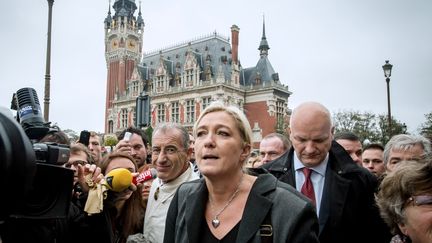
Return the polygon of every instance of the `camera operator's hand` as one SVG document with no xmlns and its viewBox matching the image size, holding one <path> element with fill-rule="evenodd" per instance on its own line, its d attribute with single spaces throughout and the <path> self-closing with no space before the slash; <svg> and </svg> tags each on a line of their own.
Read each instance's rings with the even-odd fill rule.
<svg viewBox="0 0 432 243">
<path fill-rule="evenodd" d="M 95 183 L 99 183 L 103 178 L 104 177 L 102 173 L 100 168 L 93 164 L 88 164 L 84 165 L 78 165 L 78 181 L 84 193 L 89 191 L 89 187 L 86 181 L 86 176 L 88 175 L 92 175 L 91 180 Z"/>
<path fill-rule="evenodd" d="M 117 144 L 114 149 L 114 152 L 121 152 L 125 153 L 130 154 L 131 150 L 131 146 L 129 142 L 130 141 L 120 140 Z"/>
</svg>

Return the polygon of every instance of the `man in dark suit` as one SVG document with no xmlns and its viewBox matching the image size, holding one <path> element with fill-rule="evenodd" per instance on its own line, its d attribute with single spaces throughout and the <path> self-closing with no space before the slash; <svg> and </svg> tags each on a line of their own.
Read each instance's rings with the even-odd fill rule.
<svg viewBox="0 0 432 243">
<path fill-rule="evenodd" d="M 289 132 L 292 148 L 281 157 L 262 166 L 280 180 L 291 185 L 307 196 L 315 203 L 320 225 L 319 238 L 321 243 L 354 243 L 389 242 L 388 231 L 379 216 L 379 212 L 374 201 L 374 194 L 377 184 L 376 178 L 364 169 L 355 164 L 343 147 L 333 141 L 334 128 L 332 125 L 330 112 L 321 104 L 314 102 L 309 102 L 299 105 L 292 113 Z"/>
</svg>

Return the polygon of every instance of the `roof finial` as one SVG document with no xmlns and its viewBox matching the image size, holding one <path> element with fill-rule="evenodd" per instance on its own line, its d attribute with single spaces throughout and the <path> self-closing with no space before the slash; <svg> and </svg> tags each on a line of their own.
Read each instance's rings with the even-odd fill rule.
<svg viewBox="0 0 432 243">
<path fill-rule="evenodd" d="M 142 1 L 140 0 L 139 3 L 139 15 L 141 15 L 141 5 Z"/>
<path fill-rule="evenodd" d="M 266 56 L 268 55 L 268 51 L 270 48 L 266 39 L 265 32 L 265 22 L 264 13 L 263 15 L 263 31 L 261 40 L 260 45 L 258 49 L 259 51 L 260 49 L 260 56 Z"/>
<path fill-rule="evenodd" d="M 110 12 L 111 6 L 111 0 L 109 0 L 109 6 L 108 7 L 109 11 L 108 9 L 108 14 L 111 15 L 111 10 Z"/>
</svg>

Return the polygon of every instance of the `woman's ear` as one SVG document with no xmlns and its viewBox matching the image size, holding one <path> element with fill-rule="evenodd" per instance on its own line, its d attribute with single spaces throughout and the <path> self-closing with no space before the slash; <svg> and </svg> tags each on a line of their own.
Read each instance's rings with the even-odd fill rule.
<svg viewBox="0 0 432 243">
<path fill-rule="evenodd" d="M 245 160 L 249 157 L 251 149 L 251 145 L 247 144 L 246 143 L 243 147 L 242 154 L 241 152 L 240 158 L 243 163 L 247 162 Z"/>
<path fill-rule="evenodd" d="M 405 224 L 403 223 L 398 223 L 398 226 L 400 230 L 404 235 L 408 236 L 408 230 Z"/>
</svg>

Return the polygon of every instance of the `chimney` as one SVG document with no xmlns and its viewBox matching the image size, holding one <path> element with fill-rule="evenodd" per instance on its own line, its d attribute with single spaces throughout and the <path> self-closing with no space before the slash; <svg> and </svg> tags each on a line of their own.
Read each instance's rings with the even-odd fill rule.
<svg viewBox="0 0 432 243">
<path fill-rule="evenodd" d="M 232 60 L 234 64 L 238 64 L 238 52 L 239 36 L 239 32 L 240 28 L 238 26 L 234 25 L 232 25 L 231 30 L 232 39 L 231 37 L 232 43 L 231 42 L 232 47 Z"/>
</svg>

